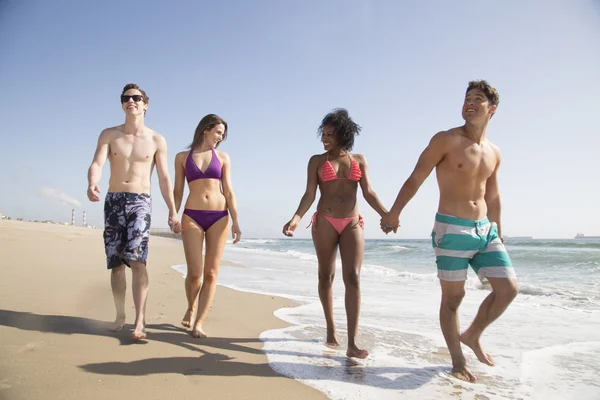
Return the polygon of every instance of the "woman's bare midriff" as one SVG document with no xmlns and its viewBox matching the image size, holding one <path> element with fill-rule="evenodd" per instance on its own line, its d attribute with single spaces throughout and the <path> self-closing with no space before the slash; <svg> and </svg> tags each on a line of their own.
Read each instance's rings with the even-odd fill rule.
<svg viewBox="0 0 600 400">
<path fill-rule="evenodd" d="M 344 180 L 333 182 L 325 182 L 319 184 L 321 195 L 317 207 L 318 212 L 335 218 L 343 218 L 358 215 L 357 194 L 357 183 L 352 181 Z"/>
<path fill-rule="evenodd" d="M 202 210 L 225 210 L 227 207 L 227 203 L 225 197 L 222 192 L 220 181 L 215 179 L 199 179 L 189 183 L 190 192 L 186 201 L 185 206 L 186 209 Z"/>
</svg>

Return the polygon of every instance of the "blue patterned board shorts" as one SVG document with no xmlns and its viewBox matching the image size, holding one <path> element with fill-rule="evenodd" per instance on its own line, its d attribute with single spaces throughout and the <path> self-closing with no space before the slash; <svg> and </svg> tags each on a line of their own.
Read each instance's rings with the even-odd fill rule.
<svg viewBox="0 0 600 400">
<path fill-rule="evenodd" d="M 144 193 L 110 192 L 106 194 L 104 210 L 105 226 L 103 235 L 107 260 L 107 268 L 111 269 L 124 264 L 130 267 L 129 261 L 137 261 L 146 264 L 152 211 L 151 196 Z"/>
</svg>

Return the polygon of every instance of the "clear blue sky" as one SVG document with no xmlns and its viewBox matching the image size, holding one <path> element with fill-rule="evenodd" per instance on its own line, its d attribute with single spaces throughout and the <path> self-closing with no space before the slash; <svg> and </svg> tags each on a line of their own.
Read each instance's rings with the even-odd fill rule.
<svg viewBox="0 0 600 400">
<path fill-rule="evenodd" d="M 575 233 L 600 234 L 598 167 L 600 72 L 600 1 L 564 0 L 484 2 L 316 1 L 131 2 L 35 1 L 0 0 L 0 212 L 14 218 L 70 220 L 71 198 L 81 203 L 77 219 L 85 208 L 89 223 L 102 226 L 103 203 L 88 203 L 86 174 L 101 130 L 125 121 L 117 96 L 126 83 L 137 82 L 151 97 L 145 124 L 167 137 L 171 175 L 174 155 L 189 144 L 198 121 L 207 113 L 218 113 L 230 123 L 229 138 L 220 148 L 232 157 L 232 178 L 238 201 L 241 227 L 246 237 L 279 237 L 283 224 L 292 216 L 303 193 L 309 156 L 323 151 L 315 132 L 323 116 L 333 108 L 344 106 L 363 128 L 353 150 L 368 157 L 373 187 L 388 208 L 433 133 L 462 124 L 460 109 L 468 80 L 485 78 L 500 91 L 500 106 L 489 127 L 488 136 L 504 152 L 500 178 L 505 234 L 544 237 L 572 237 Z M 403 213 L 399 238 L 425 238 L 430 234 L 439 195 L 433 173 Z M 153 227 L 165 227 L 167 212 L 154 175 L 153 182 Z M 368 238 L 386 237 L 378 228 L 379 217 L 360 199 Z M 295 236 L 309 238 L 309 212 Z M 106 164 L 101 183 L 102 194 L 106 194 L 109 170 Z"/>
</svg>

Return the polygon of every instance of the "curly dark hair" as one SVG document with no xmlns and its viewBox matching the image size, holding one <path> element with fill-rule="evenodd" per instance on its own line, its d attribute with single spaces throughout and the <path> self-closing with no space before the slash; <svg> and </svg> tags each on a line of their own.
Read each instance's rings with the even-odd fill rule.
<svg viewBox="0 0 600 400">
<path fill-rule="evenodd" d="M 327 114 L 323 119 L 318 129 L 318 135 L 323 135 L 323 129 L 328 126 L 334 128 L 334 133 L 338 144 L 346 151 L 350 151 L 353 149 L 355 136 L 358 135 L 362 128 L 351 119 L 346 109 L 338 108 Z"/>
</svg>

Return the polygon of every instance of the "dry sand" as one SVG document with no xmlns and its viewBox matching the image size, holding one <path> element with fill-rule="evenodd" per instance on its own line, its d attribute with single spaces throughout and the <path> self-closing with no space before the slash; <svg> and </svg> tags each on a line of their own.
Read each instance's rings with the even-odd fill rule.
<svg viewBox="0 0 600 400">
<path fill-rule="evenodd" d="M 147 306 L 148 340 L 135 343 L 130 338 L 134 314 L 131 292 L 131 275 L 128 270 L 127 306 L 128 318 L 124 331 L 114 334 L 106 329 L 114 319 L 114 308 L 105 261 L 101 230 L 48 224 L 0 220 L 0 399 L 112 399 L 125 398 L 150 399 L 324 399 L 323 394 L 298 382 L 275 373 L 269 366 L 258 336 L 263 330 L 284 327 L 285 323 L 273 316 L 273 311 L 282 307 L 294 307 L 293 302 L 281 298 L 238 292 L 219 286 L 205 329 L 212 338 L 195 340 L 180 324 L 186 305 L 182 277 L 169 266 L 185 263 L 181 243 L 174 239 L 151 236 L 148 265 L 151 288 Z"/>
</svg>

